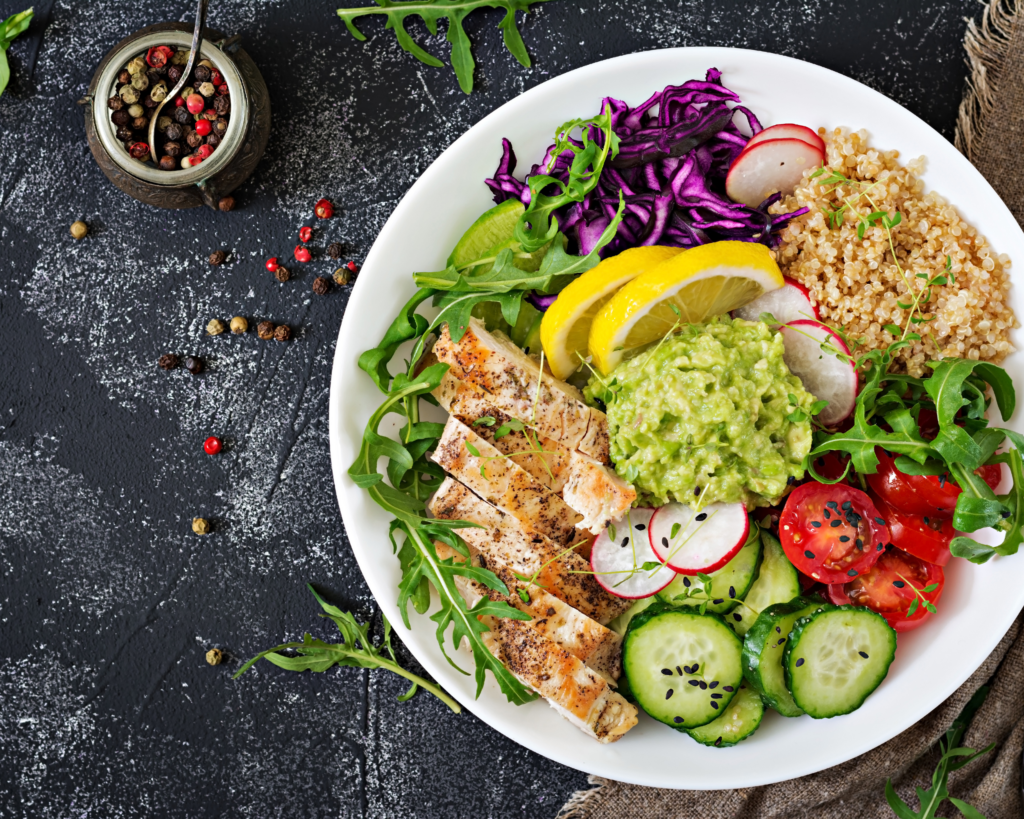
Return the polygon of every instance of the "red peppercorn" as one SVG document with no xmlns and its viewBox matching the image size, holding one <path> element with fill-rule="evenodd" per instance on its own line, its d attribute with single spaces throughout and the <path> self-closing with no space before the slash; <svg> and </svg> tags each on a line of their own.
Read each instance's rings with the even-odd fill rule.
<svg viewBox="0 0 1024 819">
<path fill-rule="evenodd" d="M 206 159 L 210 157 L 214 151 L 214 147 L 207 144 L 205 144 L 200 146 L 197 152 L 201 159 Z"/>
<path fill-rule="evenodd" d="M 221 452 L 222 448 L 222 441 L 218 438 L 214 436 L 210 436 L 204 443 L 204 451 L 210 455 L 215 455 Z"/>
<path fill-rule="evenodd" d="M 202 156 L 197 155 L 193 155 L 195 156 L 190 157 L 190 168 L 200 164 L 203 160 Z"/>
<path fill-rule="evenodd" d="M 308 248 L 302 247 L 301 245 L 295 247 L 294 254 L 296 261 L 304 263 L 311 261 L 312 256 Z"/>
<path fill-rule="evenodd" d="M 184 99 L 179 95 L 174 97 L 174 104 L 176 108 L 180 108 L 186 104 Z"/>
<path fill-rule="evenodd" d="M 358 268 L 357 264 L 353 261 L 349 261 L 346 265 L 346 268 L 353 273 L 357 272 Z"/>
<path fill-rule="evenodd" d="M 147 53 L 146 60 L 149 66 L 156 68 L 160 68 L 166 65 L 169 59 L 173 56 L 174 52 L 169 46 L 157 46 L 149 49 Z"/>
<path fill-rule="evenodd" d="M 205 107 L 205 99 L 201 94 L 193 93 L 185 102 L 190 113 L 195 114 L 201 113 Z"/>
<path fill-rule="evenodd" d="M 278 257 L 273 257 L 268 259 L 265 266 L 268 271 L 272 273 L 276 272 L 279 267 Z"/>
<path fill-rule="evenodd" d="M 312 230 L 309 226 L 305 226 L 300 229 L 299 233 L 299 237 L 302 242 L 309 242 L 312 237 Z"/>
<path fill-rule="evenodd" d="M 324 197 L 316 203 L 315 210 L 316 216 L 322 219 L 327 219 L 332 217 L 334 212 L 332 203 Z"/>
<path fill-rule="evenodd" d="M 129 149 L 129 152 L 131 156 L 137 159 L 142 159 L 148 156 L 150 152 L 149 145 L 144 142 L 134 142 Z"/>
<path fill-rule="evenodd" d="M 230 92 L 227 83 L 223 83 L 218 85 L 216 91 L 216 96 L 227 96 Z"/>
<path fill-rule="evenodd" d="M 201 119 L 195 122 L 195 130 L 199 135 L 204 137 L 209 135 L 212 129 L 212 126 L 209 120 L 205 119 Z"/>
<path fill-rule="evenodd" d="M 222 84 L 223 80 L 222 75 L 218 71 L 214 70 L 211 74 L 210 81 L 213 85 L 218 86 Z"/>
</svg>

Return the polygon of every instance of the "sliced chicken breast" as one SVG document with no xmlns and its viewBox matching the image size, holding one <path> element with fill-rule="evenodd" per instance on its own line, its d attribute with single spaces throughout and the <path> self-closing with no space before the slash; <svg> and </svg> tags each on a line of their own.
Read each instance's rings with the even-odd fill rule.
<svg viewBox="0 0 1024 819">
<path fill-rule="evenodd" d="M 503 335 L 488 332 L 481 321 L 473 317 L 465 333 L 458 343 L 453 342 L 445 325 L 433 351 L 439 361 L 449 364 L 452 375 L 456 378 L 473 384 L 487 393 L 497 409 L 537 429 L 542 435 L 555 439 L 570 449 L 576 449 L 604 464 L 609 463 L 609 440 L 606 417 L 603 413 L 586 405 L 577 389 L 542 371 L 537 363 Z"/>
<path fill-rule="evenodd" d="M 616 597 L 605 591 L 594 579 L 587 561 L 573 551 L 537 534 L 528 534 L 519 527 L 515 519 L 482 500 L 464 485 L 449 476 L 441 485 L 429 503 L 430 512 L 437 518 L 449 520 L 464 520 L 480 524 L 483 528 L 464 528 L 457 531 L 474 552 L 485 558 L 489 568 L 502 567 L 529 578 L 539 571 L 536 582 L 550 593 L 589 617 L 604 625 L 629 608 L 631 601 Z"/>
<path fill-rule="evenodd" d="M 566 544 L 572 541 L 579 515 L 556 494 L 453 415 L 449 417 L 443 434 L 432 456 L 432 460 L 486 501 L 517 520 L 522 531 L 543 535 L 558 544 Z"/>
</svg>

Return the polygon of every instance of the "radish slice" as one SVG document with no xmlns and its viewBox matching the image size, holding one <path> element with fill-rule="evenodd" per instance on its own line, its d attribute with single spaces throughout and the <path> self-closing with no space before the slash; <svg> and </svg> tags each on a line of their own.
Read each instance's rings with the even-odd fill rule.
<svg viewBox="0 0 1024 819">
<path fill-rule="evenodd" d="M 590 554 L 591 565 L 598 583 L 611 594 L 621 598 L 634 599 L 649 597 L 666 587 L 675 577 L 675 573 L 665 565 L 646 571 L 641 568 L 647 562 L 662 563 L 650 547 L 649 528 L 655 510 L 647 508 L 630 509 L 627 515 L 610 525 L 595 540 Z"/>
<path fill-rule="evenodd" d="M 774 125 L 764 129 L 748 141 L 745 150 L 759 143 L 770 140 L 793 138 L 803 141 L 817 149 L 824 154 L 826 146 L 822 138 L 814 131 L 806 126 L 790 123 Z"/>
<path fill-rule="evenodd" d="M 818 321 L 798 320 L 784 325 L 780 330 L 784 337 L 785 348 L 784 360 L 792 373 L 800 378 L 806 390 L 817 398 L 828 402 L 827 407 L 816 417 L 823 425 L 832 426 L 847 418 L 854 410 L 858 389 L 857 373 L 853 364 L 823 350 L 820 346 L 826 341 L 849 357 L 850 352 L 843 340 L 830 328 Z"/>
<path fill-rule="evenodd" d="M 773 193 L 791 194 L 802 178 L 805 171 L 821 165 L 824 160 L 824 152 L 800 139 L 768 139 L 742 152 L 730 168 L 726 181 L 726 193 L 734 201 L 755 207 Z"/>
<path fill-rule="evenodd" d="M 806 319 L 817 319 L 819 314 L 810 299 L 808 290 L 801 284 L 786 277 L 784 286 L 764 294 L 753 301 L 733 311 L 733 316 L 750 321 L 757 321 L 762 313 L 771 313 L 780 325 L 794 321 Z"/>
<path fill-rule="evenodd" d="M 651 546 L 658 559 L 665 562 L 678 573 L 689 575 L 712 572 L 721 568 L 742 548 L 749 534 L 749 521 L 744 503 L 713 503 L 702 508 L 699 512 L 682 503 L 671 503 L 657 509 L 650 526 Z"/>
</svg>

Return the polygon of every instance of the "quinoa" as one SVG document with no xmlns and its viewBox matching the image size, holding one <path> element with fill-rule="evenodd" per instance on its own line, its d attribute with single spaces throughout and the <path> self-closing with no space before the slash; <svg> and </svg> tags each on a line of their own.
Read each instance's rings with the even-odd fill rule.
<svg viewBox="0 0 1024 819">
<path fill-rule="evenodd" d="M 898 151 L 879 151 L 868 147 L 866 131 L 847 132 L 837 127 L 831 135 L 819 129 L 826 142 L 827 169 L 836 169 L 850 179 L 869 183 L 863 186 L 822 185 L 808 173 L 793 193 L 772 207 L 773 213 L 785 213 L 807 205 L 811 211 L 783 229 L 777 255 L 783 274 L 807 286 L 823 320 L 841 331 L 856 346 L 854 353 L 883 348 L 898 339 L 883 327 L 892 324 L 904 328 L 910 313 L 896 302 L 910 303 L 925 280 L 917 275 L 942 276 L 949 255 L 955 282 L 933 287 L 930 302 L 921 304 L 919 315 L 930 320 L 914 328 L 923 338 L 896 352 L 895 368 L 919 377 L 926 372 L 926 363 L 946 356 L 999 363 L 1013 350 L 1008 332 L 1019 325 L 1008 303 L 1010 258 L 1005 254 L 996 255 L 983 235 L 960 218 L 954 207 L 936 192 L 926 192 L 918 175 L 924 171 L 924 156 L 900 166 Z M 893 242 L 905 279 L 895 264 L 884 227 L 868 227 L 862 240 L 857 237 L 858 217 L 877 211 L 900 212 L 903 221 L 892 229 Z M 844 212 L 841 225 L 831 227 L 826 215 L 877 181 Z M 908 281 L 914 292 L 908 295 Z"/>
</svg>

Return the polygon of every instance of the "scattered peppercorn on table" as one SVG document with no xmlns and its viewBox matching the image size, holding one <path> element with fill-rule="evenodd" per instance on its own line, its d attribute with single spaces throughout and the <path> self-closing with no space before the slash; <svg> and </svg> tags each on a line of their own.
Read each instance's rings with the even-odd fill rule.
<svg viewBox="0 0 1024 819">
<path fill-rule="evenodd" d="M 334 495 L 327 438 L 327 399 L 337 332 L 353 286 L 372 287 L 359 270 L 380 228 L 413 182 L 445 147 L 499 105 L 545 79 L 608 56 L 659 47 L 714 42 L 789 53 L 871 81 L 951 137 L 964 73 L 958 50 L 974 0 L 948 0 L 902 18 L 883 0 L 867 0 L 855 18 L 807 10 L 798 0 L 781 0 L 770 18 L 751 25 L 747 3 L 729 0 L 680 16 L 677 2 L 612 0 L 593 6 L 550 1 L 517 18 L 534 65 L 527 70 L 508 57 L 492 29 L 504 11 L 476 12 L 466 22 L 478 62 L 474 94 L 465 96 L 450 68 L 428 68 L 397 47 L 380 20 L 360 21 L 370 42 L 352 39 L 330 4 L 214 1 L 208 25 L 237 34 L 268 84 L 274 120 L 269 146 L 253 176 L 214 209 L 160 210 L 129 198 L 110 184 L 86 150 L 81 109 L 75 105 L 104 55 L 126 34 L 169 19 L 192 20 L 193 4 L 82 0 L 37 6 L 33 24 L 10 45 L 11 82 L 0 98 L 0 643 L 0 814 L 18 817 L 78 814 L 118 817 L 309 816 L 550 819 L 587 777 L 548 761 L 428 696 L 397 702 L 406 687 L 398 678 L 352 668 L 289 676 L 265 662 L 233 682 L 241 662 L 282 637 L 336 640 L 331 623 L 311 626 L 307 583 L 381 634 L 380 617 L 349 549 Z M 215 61 L 197 64 L 189 93 L 163 107 L 156 145 L 148 145 L 148 116 L 179 77 L 183 51 L 146 50 L 122 64 L 107 110 L 127 152 L 169 168 L 209 160 L 232 117 L 232 94 L 223 94 Z M 447 47 L 414 22 L 407 27 L 414 42 L 448 58 Z M 0 0 L 0 20 L 28 5 Z M 400 645 L 401 664 L 422 672 Z"/>
</svg>

